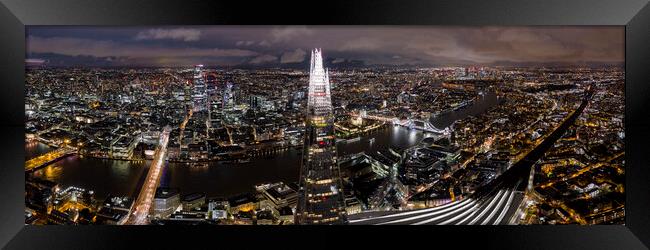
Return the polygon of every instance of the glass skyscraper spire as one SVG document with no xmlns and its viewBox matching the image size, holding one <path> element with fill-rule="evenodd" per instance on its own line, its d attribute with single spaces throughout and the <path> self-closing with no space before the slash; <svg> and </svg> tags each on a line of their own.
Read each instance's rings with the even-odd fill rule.
<svg viewBox="0 0 650 250">
<path fill-rule="evenodd" d="M 330 84 L 327 70 L 323 68 L 323 63 L 321 50 L 317 49 L 312 51 L 310 72 L 304 148 L 300 174 L 300 193 L 295 220 L 295 224 L 341 224 L 347 222 L 340 172 L 337 162 L 336 145 L 334 130 L 334 117 L 331 100 Z"/>
</svg>

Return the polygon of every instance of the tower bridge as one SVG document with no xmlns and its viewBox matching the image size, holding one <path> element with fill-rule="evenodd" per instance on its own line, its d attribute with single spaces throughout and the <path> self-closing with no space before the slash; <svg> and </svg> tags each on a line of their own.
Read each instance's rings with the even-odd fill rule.
<svg viewBox="0 0 650 250">
<path fill-rule="evenodd" d="M 361 112 L 360 116 L 366 119 L 382 121 L 391 123 L 395 125 L 399 125 L 411 129 L 420 130 L 425 132 L 429 132 L 439 134 L 448 134 L 451 132 L 449 127 L 442 129 L 437 128 L 432 124 L 428 121 L 424 121 L 419 119 L 414 119 L 410 118 L 406 119 L 400 119 L 396 117 L 390 117 L 373 115 L 369 115 L 364 112 Z"/>
<path fill-rule="evenodd" d="M 410 119 L 404 120 L 399 122 L 399 125 L 413 129 L 440 134 L 448 134 L 450 133 L 450 129 L 448 127 L 444 129 L 439 129 L 434 126 L 429 122 L 416 119 L 412 119 L 408 118 Z"/>
</svg>

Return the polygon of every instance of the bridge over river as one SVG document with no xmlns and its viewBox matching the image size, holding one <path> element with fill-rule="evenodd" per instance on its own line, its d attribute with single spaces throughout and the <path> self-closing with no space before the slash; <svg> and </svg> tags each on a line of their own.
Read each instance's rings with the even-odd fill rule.
<svg viewBox="0 0 650 250">
<path fill-rule="evenodd" d="M 46 166 L 55 162 L 63 158 L 76 153 L 76 149 L 65 146 L 31 159 L 25 162 L 25 172 L 31 172 Z"/>
</svg>

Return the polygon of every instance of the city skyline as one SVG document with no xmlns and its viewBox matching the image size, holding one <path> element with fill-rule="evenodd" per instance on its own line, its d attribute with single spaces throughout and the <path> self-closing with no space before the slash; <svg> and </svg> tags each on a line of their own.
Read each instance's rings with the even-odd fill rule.
<svg viewBox="0 0 650 250">
<path fill-rule="evenodd" d="M 625 220 L 625 72 L 623 67 L 585 67 L 576 59 L 610 60 L 618 56 L 614 40 L 602 38 L 604 33 L 621 31 L 610 27 L 515 28 L 471 27 L 422 28 L 370 27 L 335 28 L 278 27 L 249 32 L 256 27 L 240 27 L 240 34 L 276 34 L 272 44 L 240 39 L 233 45 L 249 49 L 187 49 L 186 44 L 206 42 L 206 33 L 227 30 L 238 39 L 232 27 L 165 28 L 123 28 L 121 33 L 108 28 L 73 27 L 66 33 L 56 27 L 40 33 L 77 38 L 48 40 L 49 49 L 72 54 L 81 52 L 86 60 L 93 54 L 105 62 L 123 61 L 131 67 L 98 66 L 86 61 L 82 66 L 59 67 L 30 58 L 25 73 L 25 223 L 36 225 L 60 224 L 127 225 L 252 225 L 325 224 L 414 225 L 623 224 Z M 417 67 L 399 62 L 405 58 L 434 61 L 451 58 L 472 64 Z M 353 42 L 356 47 L 341 49 L 334 40 L 341 42 L 353 30 L 359 38 L 385 38 Z M 480 65 L 504 59 L 536 62 L 532 65 L 515 67 Z M 333 50 L 308 46 L 309 56 L 295 49 L 293 42 L 324 43 Z M 244 61 L 231 67 L 210 65 L 224 56 Z M 135 67 L 132 62 L 142 59 L 178 66 Z M 122 34 L 123 41 L 100 42 L 77 37 L 90 34 L 99 40 Z M 456 34 L 450 43 L 433 43 L 446 34 Z M 565 59 L 563 67 L 546 67 L 551 60 Z M 389 56 L 390 67 L 374 65 Z M 254 68 L 244 65 L 264 56 Z M 406 56 L 410 48 L 421 53 Z M 266 51 L 252 49 L 256 46 L 268 47 Z M 475 40 L 466 32 L 485 38 Z"/>
<path fill-rule="evenodd" d="M 530 65 L 621 65 L 624 60 L 624 28 L 615 26 L 594 26 L 486 27 L 452 27 L 426 26 L 408 27 L 386 26 L 184 26 L 128 27 L 46 27 L 33 26 L 27 28 L 26 36 L 27 44 L 26 61 L 28 65 L 106 67 L 138 66 L 147 67 L 181 67 L 185 65 L 203 64 L 210 67 L 272 67 L 305 68 L 308 64 L 308 51 L 315 46 L 327 51 L 323 58 L 333 68 L 376 66 L 417 66 L 470 65 L 503 66 Z"/>
</svg>

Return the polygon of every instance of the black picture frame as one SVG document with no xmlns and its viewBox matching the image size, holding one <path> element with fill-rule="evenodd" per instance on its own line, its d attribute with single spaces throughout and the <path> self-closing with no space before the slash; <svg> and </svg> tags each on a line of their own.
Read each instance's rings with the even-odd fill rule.
<svg viewBox="0 0 650 250">
<path fill-rule="evenodd" d="M 170 248 L 175 244 L 197 249 L 202 243 L 205 248 L 230 247 L 234 244 L 241 244 L 248 248 L 255 246 L 306 247 L 334 245 L 344 247 L 361 246 L 365 247 L 382 246 L 409 247 L 414 243 L 432 248 L 460 246 L 508 249 L 648 249 L 650 240 L 650 148 L 646 145 L 650 138 L 650 121 L 646 112 L 650 109 L 650 45 L 650 8 L 647 0 L 613 1 L 600 0 L 548 1 L 515 0 L 429 1 L 308 1 L 286 2 L 218 1 L 143 0 L 119 1 L 77 0 L 44 1 L 26 0 L 0 0 L 0 135 L 3 149 L 0 153 L 0 245 L 8 249 L 71 249 L 102 248 L 119 249 L 145 244 L 147 249 Z M 339 227 L 270 227 L 86 226 L 24 226 L 24 219 L 24 123 L 24 97 L 25 25 L 224 25 L 228 24 L 247 25 L 460 25 L 482 26 L 559 25 L 625 25 L 626 79 L 625 113 L 626 153 L 626 222 L 624 226 L 476 226 L 383 227 L 361 226 Z"/>
</svg>

